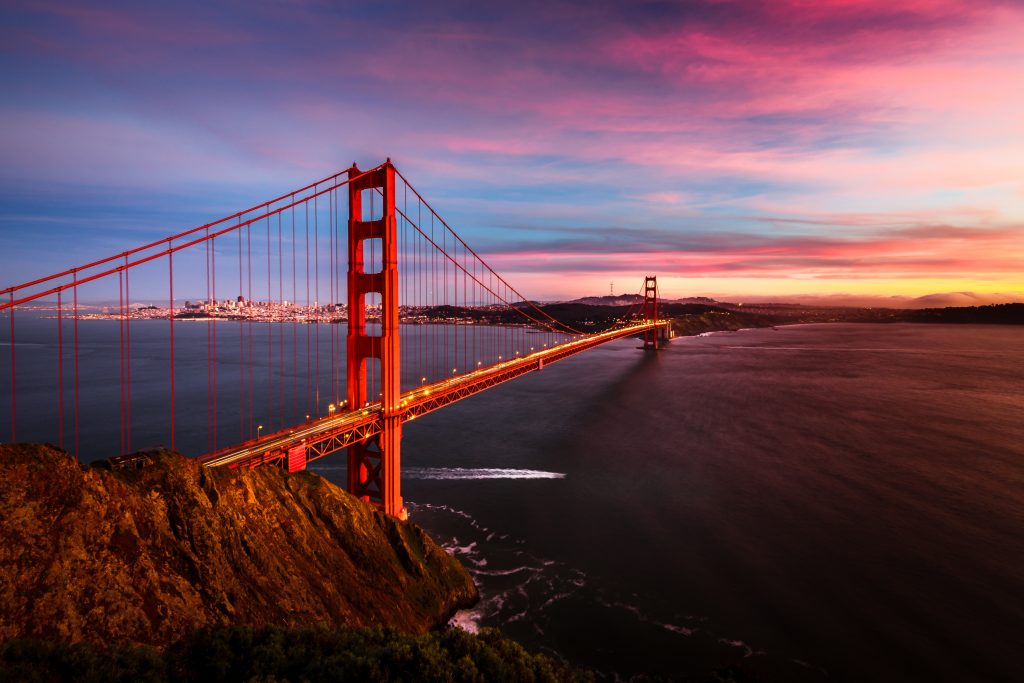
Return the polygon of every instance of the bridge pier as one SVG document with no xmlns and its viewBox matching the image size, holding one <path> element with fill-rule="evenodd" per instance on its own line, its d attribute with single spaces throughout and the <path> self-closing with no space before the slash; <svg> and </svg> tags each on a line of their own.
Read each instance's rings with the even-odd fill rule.
<svg viewBox="0 0 1024 683">
<path fill-rule="evenodd" d="M 380 169 L 363 175 L 354 164 L 349 170 L 348 291 L 347 398 L 350 409 L 357 410 L 378 399 L 367 394 L 367 360 L 379 359 L 382 392 L 383 431 L 379 434 L 352 444 L 348 447 L 348 489 L 353 495 L 377 505 L 385 512 L 401 519 L 407 519 L 407 514 L 400 491 L 400 445 L 401 441 L 399 317 L 396 219 L 395 214 L 395 170 L 389 159 Z M 378 292 L 381 297 L 381 332 L 379 336 L 366 334 L 366 295 Z M 376 220 L 362 220 L 362 191 L 378 192 L 383 195 L 382 216 Z M 381 240 L 381 261 L 380 265 L 364 263 L 364 241 L 372 239 Z"/>
</svg>

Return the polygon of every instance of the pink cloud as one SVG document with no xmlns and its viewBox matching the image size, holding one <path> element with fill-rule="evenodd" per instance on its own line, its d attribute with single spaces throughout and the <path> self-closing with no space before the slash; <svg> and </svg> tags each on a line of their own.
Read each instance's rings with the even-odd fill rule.
<svg viewBox="0 0 1024 683">
<path fill-rule="evenodd" d="M 532 249 L 515 249 L 487 255 L 488 260 L 504 272 L 526 273 L 544 271 L 590 273 L 655 271 L 664 276 L 697 277 L 754 277 L 817 278 L 855 277 L 911 278 L 943 276 L 968 276 L 979 273 L 1015 275 L 1024 256 L 1020 226 L 1008 226 L 1000 229 L 978 230 L 944 226 L 919 226 L 872 238 L 842 239 L 810 235 L 767 237 L 752 236 L 690 235 L 688 249 L 647 249 L 641 240 L 635 249 L 595 249 L 573 250 L 571 241 L 555 249 L 540 245 Z"/>
<path fill-rule="evenodd" d="M 649 192 L 632 196 L 631 198 L 646 203 L 677 205 L 688 199 L 688 196 L 680 192 Z"/>
</svg>

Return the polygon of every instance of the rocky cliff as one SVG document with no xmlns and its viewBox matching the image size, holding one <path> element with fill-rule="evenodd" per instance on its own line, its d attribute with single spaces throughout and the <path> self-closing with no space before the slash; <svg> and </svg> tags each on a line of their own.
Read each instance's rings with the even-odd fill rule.
<svg viewBox="0 0 1024 683">
<path fill-rule="evenodd" d="M 124 641 L 164 645 L 200 627 L 228 625 L 386 625 L 419 634 L 442 622 L 457 608 L 474 602 L 477 591 L 465 570 L 415 525 L 392 520 L 313 473 L 288 474 L 272 466 L 253 470 L 206 469 L 171 451 L 146 453 L 141 469 L 114 470 L 79 465 L 65 452 L 44 445 L 4 445 L 0 447 L 0 639 L 34 637 L 64 641 Z"/>
</svg>

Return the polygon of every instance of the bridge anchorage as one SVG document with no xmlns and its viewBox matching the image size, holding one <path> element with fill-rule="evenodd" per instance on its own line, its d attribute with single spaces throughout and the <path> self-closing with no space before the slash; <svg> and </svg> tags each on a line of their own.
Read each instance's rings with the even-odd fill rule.
<svg viewBox="0 0 1024 683">
<path fill-rule="evenodd" d="M 0 315 L 8 315 L 10 362 L 10 396 L 0 395 L 0 405 L 9 405 L 11 441 L 18 425 L 18 370 L 16 321 L 28 304 L 56 313 L 54 378 L 54 418 L 28 425 L 34 439 L 65 444 L 78 456 L 81 435 L 93 449 L 115 450 L 92 425 L 113 425 L 113 403 L 120 409 L 120 454 L 132 454 L 132 413 L 167 414 L 169 435 L 136 428 L 134 439 L 205 453 L 196 459 L 206 466 L 255 467 L 270 463 L 296 472 L 321 457 L 347 448 L 348 491 L 395 517 L 408 517 L 401 493 L 401 441 L 403 424 L 467 397 L 615 339 L 636 337 L 647 351 L 657 350 L 671 335 L 669 322 L 659 318 L 657 277 L 647 276 L 636 304 L 603 331 L 584 333 L 527 299 L 468 246 L 389 160 L 367 171 L 356 166 L 236 214 L 119 254 L 0 291 Z M 155 399 L 151 381 L 133 397 L 132 368 L 145 360 L 132 359 L 133 335 L 144 333 L 149 357 L 156 355 L 152 326 L 167 330 L 167 396 Z M 134 272 L 135 281 L 151 288 L 167 275 L 165 305 L 132 303 L 128 281 Z M 120 396 L 90 402 L 88 394 L 102 392 L 89 378 L 101 374 L 119 377 Z M 202 397 L 196 374 L 206 349 L 206 448 L 200 443 Z M 205 298 L 197 303 L 175 299 L 175 268 L 192 297 L 205 285 Z M 119 303 L 87 314 L 79 303 L 86 295 Z M 116 343 L 78 348 L 103 330 L 116 330 Z M 30 397 L 38 396 L 42 378 L 35 376 Z M 342 234 L 347 200 L 347 238 Z M 341 322 L 347 322 L 347 335 L 341 340 Z"/>
</svg>

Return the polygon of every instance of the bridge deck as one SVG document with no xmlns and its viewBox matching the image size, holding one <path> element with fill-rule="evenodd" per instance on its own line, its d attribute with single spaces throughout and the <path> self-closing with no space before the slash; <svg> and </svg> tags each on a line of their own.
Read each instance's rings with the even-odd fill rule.
<svg viewBox="0 0 1024 683">
<path fill-rule="evenodd" d="M 207 466 L 252 467 L 286 459 L 290 449 L 303 445 L 305 462 L 309 462 L 344 448 L 352 443 L 372 436 L 382 430 L 383 413 L 380 401 L 358 410 L 352 410 L 311 421 L 302 425 L 200 456 L 197 460 Z M 585 337 L 519 358 L 503 362 L 420 387 L 403 393 L 397 410 L 404 423 L 508 380 L 541 369 L 546 365 L 616 339 L 639 334 L 662 323 L 645 322 Z"/>
</svg>

